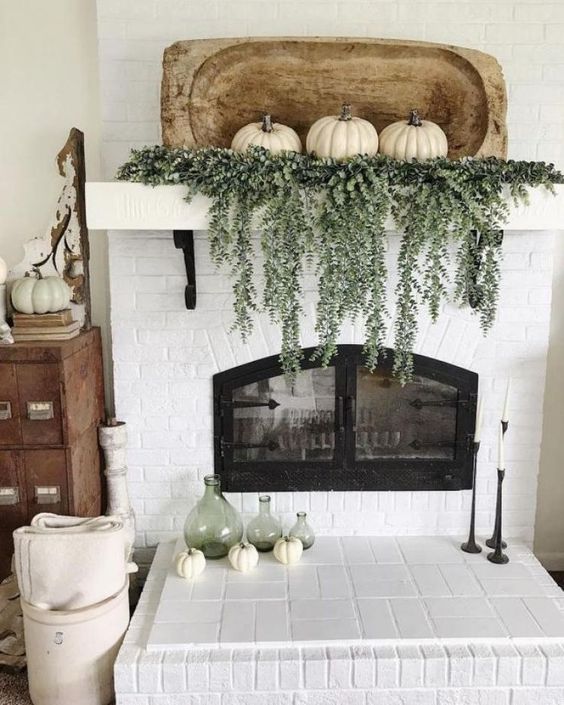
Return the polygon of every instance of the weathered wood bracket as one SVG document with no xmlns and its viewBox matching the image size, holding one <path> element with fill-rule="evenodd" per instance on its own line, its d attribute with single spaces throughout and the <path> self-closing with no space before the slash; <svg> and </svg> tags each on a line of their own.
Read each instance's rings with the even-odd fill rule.
<svg viewBox="0 0 564 705">
<path fill-rule="evenodd" d="M 88 230 L 86 222 L 84 135 L 78 128 L 72 128 L 65 144 L 57 155 L 58 172 L 62 178 L 62 187 L 51 224 L 43 236 L 33 238 L 24 244 L 24 258 L 9 272 L 9 281 L 28 275 L 38 269 L 43 276 L 57 276 L 63 278 L 72 291 L 71 304 L 74 319 L 79 321 L 84 329 L 90 328 L 91 319 L 91 309 L 89 275 L 89 249 Z"/>
<path fill-rule="evenodd" d="M 188 310 L 194 310 L 196 307 L 197 294 L 196 285 L 195 260 L 194 251 L 194 238 L 192 230 L 173 230 L 175 248 L 183 250 L 187 280 L 187 284 L 185 288 L 185 305 Z"/>
<path fill-rule="evenodd" d="M 475 271 L 478 272 L 481 266 L 484 247 L 482 240 L 481 234 L 476 231 L 472 231 L 472 234 L 476 241 L 475 246 L 474 258 L 476 266 Z M 476 276 L 473 276 L 470 289 L 469 304 L 472 309 L 475 309 L 480 305 L 481 295 L 480 287 L 477 285 Z M 499 230 L 497 233 L 499 247 L 503 242 L 504 234 L 504 230 Z"/>
</svg>

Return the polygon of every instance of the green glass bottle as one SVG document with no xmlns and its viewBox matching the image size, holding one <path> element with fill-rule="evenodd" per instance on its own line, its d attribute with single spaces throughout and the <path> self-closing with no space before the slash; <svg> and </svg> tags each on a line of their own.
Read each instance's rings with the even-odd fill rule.
<svg viewBox="0 0 564 705">
<path fill-rule="evenodd" d="M 293 527 L 290 529 L 289 536 L 295 537 L 300 539 L 303 545 L 303 549 L 305 550 L 311 547 L 315 541 L 315 535 L 313 530 L 307 522 L 307 513 L 302 511 L 297 513 L 297 520 Z"/>
<path fill-rule="evenodd" d="M 201 550 L 207 558 L 214 559 L 226 556 L 230 548 L 241 541 L 243 534 L 243 524 L 240 516 L 236 509 L 226 500 L 221 491 L 220 479 L 219 475 L 208 475 L 204 477 L 205 489 L 203 496 L 189 514 L 184 525 L 184 537 L 187 546 Z"/>
<path fill-rule="evenodd" d="M 271 513 L 271 498 L 267 495 L 261 495 L 259 498 L 259 513 L 249 523 L 247 527 L 247 539 L 258 551 L 265 552 L 273 550 L 275 543 L 282 535 L 282 528 L 280 520 Z"/>
</svg>

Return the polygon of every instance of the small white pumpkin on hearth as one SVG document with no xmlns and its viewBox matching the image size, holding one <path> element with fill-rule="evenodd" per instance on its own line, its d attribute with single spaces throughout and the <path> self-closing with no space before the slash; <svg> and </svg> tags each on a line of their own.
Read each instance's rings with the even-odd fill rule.
<svg viewBox="0 0 564 705">
<path fill-rule="evenodd" d="M 41 273 L 36 269 L 36 277 L 28 276 L 14 281 L 11 291 L 11 302 L 16 311 L 26 314 L 41 314 L 58 312 L 68 307 L 71 296 L 70 288 L 62 278 L 55 276 L 42 277 Z"/>
<path fill-rule="evenodd" d="M 285 125 L 278 123 L 273 123 L 270 115 L 265 113 L 261 122 L 253 123 L 247 125 L 238 130 L 232 140 L 231 149 L 238 152 L 244 152 L 252 145 L 259 146 L 269 150 L 273 154 L 278 154 L 284 151 L 302 152 L 302 147 L 301 140 L 296 132 L 291 128 Z"/>
<path fill-rule="evenodd" d="M 436 123 L 421 119 L 416 109 L 412 110 L 407 121 L 401 121 L 390 124 L 380 133 L 380 144 L 379 151 L 383 154 L 399 160 L 405 160 L 410 161 L 414 159 L 423 160 L 438 157 L 446 157 L 448 152 L 448 144 L 446 135 Z"/>
<path fill-rule="evenodd" d="M 228 558 L 231 565 L 235 570 L 241 572 L 249 572 L 258 566 L 259 558 L 257 550 L 252 544 L 242 542 L 234 545 L 229 551 Z"/>
<path fill-rule="evenodd" d="M 306 146 L 308 153 L 320 158 L 333 158 L 337 160 L 343 160 L 359 155 L 373 155 L 377 153 L 379 141 L 376 129 L 369 121 L 352 115 L 350 104 L 343 104 L 340 115 L 323 117 L 317 120 L 311 127 L 307 135 Z"/>
<path fill-rule="evenodd" d="M 303 551 L 303 545 L 300 539 L 292 536 L 284 536 L 277 541 L 274 547 L 273 552 L 276 559 L 285 565 L 294 564 L 300 561 Z"/>
<path fill-rule="evenodd" d="M 193 580 L 204 571 L 206 564 L 206 560 L 204 554 L 200 550 L 193 548 L 187 548 L 176 555 L 175 562 L 176 571 L 179 576 L 188 580 Z"/>
</svg>

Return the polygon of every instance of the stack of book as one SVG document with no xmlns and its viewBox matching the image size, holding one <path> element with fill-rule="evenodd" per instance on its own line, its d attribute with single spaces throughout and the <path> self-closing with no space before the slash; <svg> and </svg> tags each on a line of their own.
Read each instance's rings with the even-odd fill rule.
<svg viewBox="0 0 564 705">
<path fill-rule="evenodd" d="M 80 325 L 78 321 L 74 321 L 72 317 L 72 313 L 69 308 L 59 312 L 44 314 L 30 314 L 14 313 L 12 334 L 15 342 L 45 341 L 52 340 L 65 340 L 70 339 L 78 335 L 80 331 Z"/>
</svg>

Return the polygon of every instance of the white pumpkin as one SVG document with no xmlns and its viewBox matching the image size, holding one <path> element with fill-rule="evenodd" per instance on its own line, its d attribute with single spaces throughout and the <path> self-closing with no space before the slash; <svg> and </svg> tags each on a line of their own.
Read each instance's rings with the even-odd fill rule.
<svg viewBox="0 0 564 705">
<path fill-rule="evenodd" d="M 6 262 L 0 257 L 0 285 L 5 284 L 8 270 Z"/>
<path fill-rule="evenodd" d="M 31 277 L 25 277 L 14 282 L 11 291 L 11 300 L 15 311 L 26 314 L 42 314 L 60 311 L 68 307 L 71 295 L 70 289 L 64 280 L 55 276 L 43 277 L 39 274 L 39 278 Z"/>
<path fill-rule="evenodd" d="M 249 146 L 254 145 L 262 147 L 269 150 L 273 154 L 278 154 L 284 151 L 302 152 L 302 147 L 301 142 L 297 133 L 291 128 L 279 123 L 272 123 L 271 116 L 267 114 L 262 117 L 262 122 L 252 123 L 245 126 L 238 130 L 232 141 L 231 149 L 238 152 L 245 152 Z"/>
<path fill-rule="evenodd" d="M 316 121 L 309 130 L 306 141 L 307 152 L 321 158 L 330 157 L 340 161 L 360 154 L 373 155 L 377 153 L 379 140 L 375 127 L 367 120 L 352 116 L 350 104 L 343 104 L 340 115 L 323 117 Z"/>
<path fill-rule="evenodd" d="M 303 551 L 303 544 L 299 538 L 290 536 L 284 536 L 277 541 L 274 547 L 273 552 L 276 559 L 283 564 L 293 564 L 300 561 Z"/>
<path fill-rule="evenodd" d="M 416 110 L 412 110 L 408 121 L 400 121 L 387 126 L 380 134 L 380 153 L 396 159 L 410 161 L 414 159 L 423 160 L 438 157 L 446 157 L 448 150 L 447 137 L 441 128 L 433 122 L 421 119 Z"/>
<path fill-rule="evenodd" d="M 254 546 L 248 543 L 240 543 L 235 545 L 229 550 L 228 557 L 231 566 L 236 570 L 242 572 L 247 572 L 254 569 L 258 564 L 259 558 L 257 550 Z"/>
<path fill-rule="evenodd" d="M 204 554 L 200 550 L 193 548 L 189 548 L 175 555 L 175 563 L 176 571 L 179 576 L 191 581 L 204 571 L 206 564 L 206 560 Z"/>
</svg>

